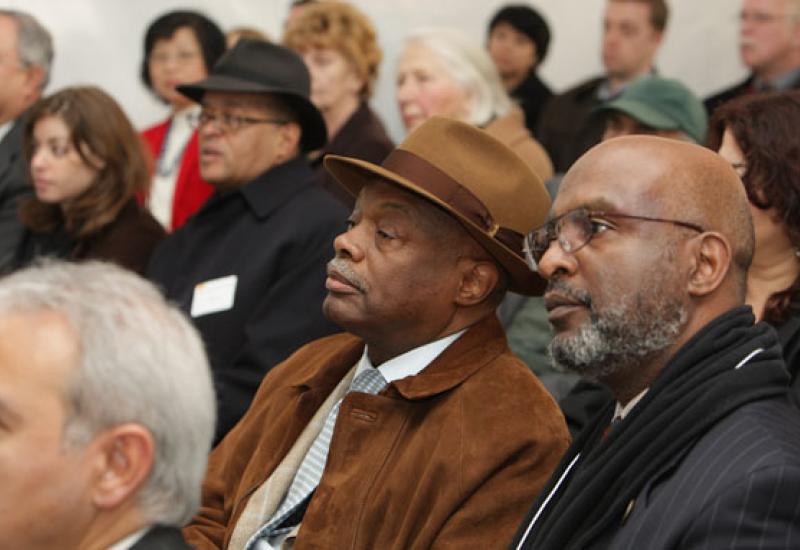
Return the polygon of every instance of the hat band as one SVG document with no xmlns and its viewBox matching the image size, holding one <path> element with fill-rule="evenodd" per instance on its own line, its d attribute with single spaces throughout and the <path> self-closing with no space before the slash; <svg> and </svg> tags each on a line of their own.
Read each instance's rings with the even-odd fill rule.
<svg viewBox="0 0 800 550">
<path fill-rule="evenodd" d="M 469 190 L 447 174 L 421 157 L 409 151 L 397 148 L 382 163 L 383 168 L 391 171 L 398 175 L 415 183 L 450 206 L 457 212 L 479 227 L 486 231 L 489 237 L 496 239 L 520 257 L 524 256 L 522 247 L 524 239 L 523 235 L 511 229 L 502 227 L 495 223 L 493 217 L 482 201 Z"/>
</svg>

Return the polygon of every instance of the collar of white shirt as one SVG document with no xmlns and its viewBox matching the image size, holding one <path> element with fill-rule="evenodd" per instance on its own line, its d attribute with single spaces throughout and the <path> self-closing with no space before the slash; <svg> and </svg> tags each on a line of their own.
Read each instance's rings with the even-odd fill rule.
<svg viewBox="0 0 800 550">
<path fill-rule="evenodd" d="M 408 351 L 381 364 L 378 369 L 388 383 L 410 376 L 416 375 L 425 368 L 448 347 L 462 335 L 468 329 L 464 329 L 455 333 Z M 368 368 L 374 368 L 368 356 L 368 346 L 366 345 L 355 374 L 356 376 Z"/>
<path fill-rule="evenodd" d="M 150 527 L 146 527 L 129 535 L 107 548 L 107 550 L 128 550 L 141 539 L 145 536 L 145 534 L 149 531 Z"/>
<path fill-rule="evenodd" d="M 632 399 L 624 406 L 623 406 L 617 401 L 613 419 L 624 419 L 631 411 L 640 401 L 642 399 L 649 389 L 650 388 L 645 388 L 641 393 L 637 395 Z"/>
<path fill-rule="evenodd" d="M 8 134 L 14 125 L 15 121 L 16 120 L 12 120 L 0 125 L 0 142 Z"/>
</svg>

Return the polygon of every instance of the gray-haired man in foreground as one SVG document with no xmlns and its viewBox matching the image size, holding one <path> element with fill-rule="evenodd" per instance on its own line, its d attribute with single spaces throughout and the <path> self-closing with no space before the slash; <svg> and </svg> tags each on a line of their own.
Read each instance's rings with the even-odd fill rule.
<svg viewBox="0 0 800 550">
<path fill-rule="evenodd" d="M 0 492 L 0 547 L 31 550 L 45 549 L 152 550 L 188 549 L 176 527 L 185 523 L 196 510 L 214 427 L 215 404 L 209 368 L 199 337 L 186 319 L 166 302 L 151 284 L 112 265 L 50 263 L 23 270 L 0 280 L 0 473 L 3 488 Z"/>
</svg>

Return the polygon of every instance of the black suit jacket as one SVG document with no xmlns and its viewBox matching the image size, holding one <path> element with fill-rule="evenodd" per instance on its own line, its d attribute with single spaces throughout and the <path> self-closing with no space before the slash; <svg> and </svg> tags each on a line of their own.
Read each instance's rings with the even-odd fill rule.
<svg viewBox="0 0 800 550">
<path fill-rule="evenodd" d="M 215 195 L 183 226 L 161 243 L 152 255 L 147 273 L 149 278 L 162 288 L 167 298 L 190 314 L 197 284 L 233 275 L 237 277 L 232 307 L 192 318 L 206 345 L 218 393 L 219 413 L 216 442 L 236 423 L 246 410 L 264 375 L 305 343 L 340 330 L 323 316 L 321 306 L 325 295 L 326 264 L 333 256 L 333 239 L 344 229 L 347 213 L 344 207 L 318 185 L 310 168 L 304 160 L 296 159 L 276 167 L 235 191 Z"/>
<path fill-rule="evenodd" d="M 794 549 L 800 547 L 800 423 L 792 421 L 800 412 L 785 397 L 746 404 L 715 426 L 683 457 L 679 457 L 651 480 L 629 506 L 630 513 L 611 539 L 596 547 L 632 550 L 700 549 Z"/>
<path fill-rule="evenodd" d="M 605 119 L 593 111 L 601 102 L 597 96 L 598 89 L 606 79 L 602 77 L 597 77 L 587 81 L 563 93 L 550 98 L 540 115 L 536 137 L 547 151 L 553 163 L 556 173 L 566 172 L 573 163 L 592 146 L 600 142 L 605 128 Z"/>
<path fill-rule="evenodd" d="M 535 72 L 530 72 L 526 78 L 513 90 L 509 94 L 521 107 L 525 115 L 525 124 L 531 134 L 535 134 L 539 125 L 540 116 L 545 106 L 553 95 L 552 91 L 539 77 Z"/>
<path fill-rule="evenodd" d="M 720 91 L 710 96 L 704 100 L 704 105 L 710 118 L 718 107 L 724 103 L 739 96 L 743 95 L 752 89 L 754 77 L 752 75 L 744 80 L 730 87 Z"/>
<path fill-rule="evenodd" d="M 376 164 L 380 164 L 394 148 L 394 144 L 388 136 L 382 122 L 366 103 L 362 103 L 329 142 L 322 148 L 311 162 L 311 166 L 317 179 L 324 188 L 339 200 L 348 210 L 352 210 L 356 199 L 342 187 L 324 167 L 324 155 L 331 154 L 352 157 L 367 161 Z"/>
<path fill-rule="evenodd" d="M 25 123 L 24 116 L 15 121 L 11 129 L 0 142 L 0 272 L 10 269 L 13 265 L 17 250 L 23 235 L 24 228 L 19 218 L 18 212 L 20 200 L 33 192 L 29 181 L 27 165 L 22 150 L 22 140 Z"/>
<path fill-rule="evenodd" d="M 754 76 L 750 75 L 744 80 L 705 99 L 704 104 L 708 113 L 710 118 L 718 107 L 727 102 L 737 97 L 754 92 Z M 792 89 L 800 89 L 800 80 L 796 80 L 790 87 Z"/>
<path fill-rule="evenodd" d="M 130 550 L 192 550 L 192 547 L 187 544 L 184 540 L 180 530 L 174 527 L 160 526 L 154 526 L 149 530 L 145 536 L 132 546 Z"/>
</svg>

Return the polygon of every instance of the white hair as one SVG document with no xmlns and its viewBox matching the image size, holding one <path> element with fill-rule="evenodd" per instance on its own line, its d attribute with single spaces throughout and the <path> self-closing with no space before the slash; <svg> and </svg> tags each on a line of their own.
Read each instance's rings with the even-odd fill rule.
<svg viewBox="0 0 800 550">
<path fill-rule="evenodd" d="M 210 369 L 199 335 L 182 313 L 168 304 L 152 284 L 132 273 L 110 264 L 98 262 L 80 264 L 46 261 L 0 279 L 0 315 L 52 312 L 64 318 L 75 333 L 80 352 L 79 365 L 70 379 L 65 397 L 68 413 L 63 437 L 66 446 L 86 446 L 96 434 L 111 427 L 129 422 L 144 426 L 155 440 L 155 457 L 152 471 L 137 496 L 139 508 L 149 522 L 180 526 L 189 521 L 199 506 L 201 485 L 214 432 L 216 405 Z"/>
<path fill-rule="evenodd" d="M 414 31 L 406 38 L 406 45 L 413 43 L 421 45 L 439 57 L 450 74 L 472 100 L 470 112 L 465 122 L 483 127 L 496 117 L 504 116 L 512 106 L 512 102 L 502 85 L 497 69 L 486 51 L 476 42 L 460 31 L 446 28 L 427 28 Z"/>
<path fill-rule="evenodd" d="M 25 67 L 37 66 L 41 68 L 44 73 L 41 88 L 44 89 L 49 81 L 54 53 L 51 35 L 34 17 L 23 11 L 2 9 L 0 15 L 8 17 L 14 21 L 17 26 L 17 50 L 21 64 Z"/>
</svg>

